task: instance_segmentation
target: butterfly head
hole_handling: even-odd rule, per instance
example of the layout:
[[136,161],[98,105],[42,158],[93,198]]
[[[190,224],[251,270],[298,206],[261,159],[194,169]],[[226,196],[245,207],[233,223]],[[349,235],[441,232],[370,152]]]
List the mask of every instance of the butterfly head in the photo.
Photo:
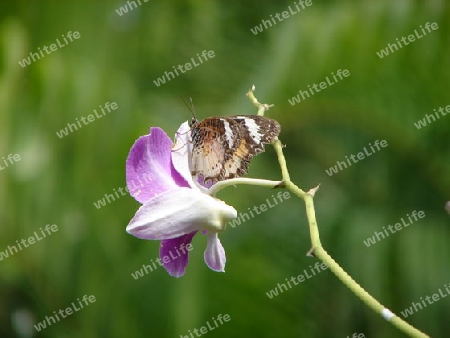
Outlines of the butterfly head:
[[192,99],[193,98],[189,98],[189,102],[184,98],[182,96],[182,99],[185,104],[192,115],[191,121],[189,122],[189,126],[191,129],[197,127],[199,124],[199,122],[196,116],[195,109]]
[[193,116],[190,121],[189,124],[189,126],[191,129],[196,127],[197,125],[198,127],[199,122],[197,118],[194,116]]

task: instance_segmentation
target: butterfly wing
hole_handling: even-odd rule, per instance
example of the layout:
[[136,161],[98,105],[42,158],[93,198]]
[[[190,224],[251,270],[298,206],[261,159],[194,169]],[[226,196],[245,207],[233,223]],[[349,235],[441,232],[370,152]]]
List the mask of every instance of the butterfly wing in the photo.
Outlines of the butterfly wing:
[[280,131],[280,125],[275,121],[261,116],[253,115],[235,115],[237,116],[217,117],[213,117],[206,119],[200,123],[194,123],[192,126],[192,137],[193,147],[191,169],[193,176],[200,175],[203,177],[205,183],[211,181],[215,182],[223,180],[242,176],[247,172],[250,161],[252,157],[264,151],[264,144],[269,143],[277,137]]

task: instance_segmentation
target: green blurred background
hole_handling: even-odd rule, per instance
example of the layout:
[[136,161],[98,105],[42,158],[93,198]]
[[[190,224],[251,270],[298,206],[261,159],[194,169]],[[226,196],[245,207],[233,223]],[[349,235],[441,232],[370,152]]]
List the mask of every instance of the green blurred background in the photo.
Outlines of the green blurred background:
[[[0,337],[181,337],[221,314],[230,314],[231,321],[206,334],[210,337],[346,337],[359,332],[368,337],[400,337],[404,336],[364,305],[327,270],[270,300],[266,292],[317,262],[305,256],[311,245],[303,203],[294,197],[234,228],[229,227],[220,237],[227,254],[226,274],[209,271],[202,258],[207,239],[197,235],[185,277],[173,279],[162,267],[136,280],[130,275],[158,257],[159,242],[139,240],[127,234],[124,229],[140,204],[126,195],[97,210],[93,203],[125,186],[125,160],[134,141],[152,126],[161,126],[171,138],[181,123],[191,117],[179,96],[192,97],[199,117],[256,113],[244,94],[255,83],[259,101],[276,104],[267,114],[282,124],[281,136],[292,179],[305,190],[322,183],[315,200],[323,247],[367,290],[396,314],[450,283],[450,217],[443,208],[450,196],[449,115],[418,130],[413,124],[437,108],[450,104],[450,51],[449,4],[444,1],[313,1],[313,5],[256,35],[249,31],[263,20],[288,9],[295,1],[192,1],[140,2],[140,6],[120,16],[116,11],[127,2],[2,1],[0,32],[0,158],[17,152],[22,159],[0,172],[0,252],[48,224],[57,224],[59,231],[0,262]],[[450,296],[406,318],[409,322],[436,338],[449,336]],[[258,187],[240,186],[223,191],[218,196],[241,212],[265,202],[274,192]],[[414,210],[424,210],[426,218],[368,248],[362,242],[384,227],[396,223]],[[349,69],[351,76],[292,107],[287,100],[339,69]],[[38,333],[32,326],[85,295],[95,295],[96,302]],[[440,28],[381,60],[375,53],[428,22],[437,22]],[[152,82],[176,65],[185,63],[204,50],[214,50],[216,57],[158,87]],[[377,140],[387,140],[388,147],[334,175],[327,175],[325,170]],[[107,102],[116,102],[120,108],[61,139],[55,133]],[[272,147],[251,163],[249,176],[273,179],[282,177]],[[49,46],[69,31],[78,31],[82,37],[23,68],[18,62],[45,45]]]

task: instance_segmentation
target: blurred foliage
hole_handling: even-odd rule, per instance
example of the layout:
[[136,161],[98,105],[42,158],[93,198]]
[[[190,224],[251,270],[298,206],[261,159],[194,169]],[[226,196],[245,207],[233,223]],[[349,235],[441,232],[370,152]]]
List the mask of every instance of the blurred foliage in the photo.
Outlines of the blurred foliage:
[[[449,215],[443,210],[450,191],[449,117],[444,117],[419,130],[413,124],[437,108],[450,104],[448,92],[450,83],[450,6],[445,1],[313,1],[313,5],[255,36],[249,29],[285,10],[294,2],[186,1],[146,2],[121,17],[116,11],[126,1],[74,2],[5,0],[0,15],[0,157],[18,153],[23,159],[0,172],[0,252],[48,224],[57,224],[60,231],[0,262],[0,337],[181,337],[219,314],[230,314],[231,321],[208,333],[208,337],[344,337],[363,332],[366,337],[402,337],[400,333],[356,299],[328,270],[270,300],[265,293],[316,263],[306,256],[310,243],[303,203],[293,198],[220,235],[228,256],[226,274],[210,271],[203,262],[204,237],[196,238],[185,277],[171,278],[162,267],[135,281],[131,274],[158,256],[159,243],[139,240],[125,233],[125,227],[140,205],[127,195],[97,210],[93,203],[125,185],[124,163],[133,141],[157,124],[171,136],[190,115],[179,96],[193,97],[199,117],[256,113],[244,94],[255,83],[257,97],[263,102],[276,104],[267,114],[281,122],[286,155],[293,180],[306,189],[322,183],[316,198],[316,210],[323,246],[361,285],[397,314],[421,298],[435,293],[450,281]],[[450,297],[440,300],[406,319],[433,337],[445,337],[450,330],[448,316]],[[219,196],[241,212],[265,202],[274,192],[261,188],[242,186],[221,192]],[[415,210],[424,210],[426,218],[368,248],[362,241]],[[96,296],[96,302],[38,333],[33,325],[86,294]],[[351,76],[292,107],[287,100],[339,69],[349,69]],[[376,52],[428,22],[438,22],[439,29],[380,60]],[[157,88],[153,81],[176,66],[187,62],[204,50],[214,50],[216,57]],[[117,102],[119,109],[60,139],[56,132],[107,102]],[[330,177],[324,171],[377,140],[387,140],[388,147]],[[66,34],[77,30],[82,37],[22,69],[17,62]],[[275,179],[281,177],[273,149],[253,160],[248,176]]]

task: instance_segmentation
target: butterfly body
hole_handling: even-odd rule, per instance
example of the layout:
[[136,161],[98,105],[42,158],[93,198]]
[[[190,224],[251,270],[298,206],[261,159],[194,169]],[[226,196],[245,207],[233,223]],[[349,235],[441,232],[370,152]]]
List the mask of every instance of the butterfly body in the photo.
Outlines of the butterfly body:
[[276,139],[280,132],[281,128],[277,121],[262,116],[254,115],[237,115],[233,116],[210,117],[200,122],[194,118],[190,124],[192,145],[191,172],[193,176],[202,176],[205,183],[211,182],[215,182],[232,178],[240,177],[247,173],[249,164],[252,157],[264,151],[264,145],[269,143]]

